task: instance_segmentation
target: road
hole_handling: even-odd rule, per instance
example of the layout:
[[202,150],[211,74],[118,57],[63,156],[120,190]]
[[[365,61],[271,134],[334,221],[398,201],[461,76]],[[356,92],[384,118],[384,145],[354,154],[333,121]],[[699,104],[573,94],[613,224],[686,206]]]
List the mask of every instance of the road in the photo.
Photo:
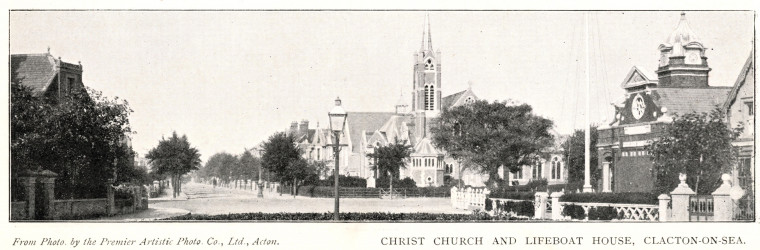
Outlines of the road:
[[[150,220],[158,218],[165,218],[188,213],[199,214],[216,214],[262,212],[266,213],[289,212],[333,212],[334,198],[313,198],[298,196],[282,195],[265,192],[263,198],[256,198],[256,191],[224,188],[196,183],[188,183],[183,185],[183,194],[175,199],[168,197],[162,197],[158,199],[151,199],[148,210],[133,214],[103,218],[103,220],[129,221],[138,220]],[[340,200],[340,206],[341,212],[380,212],[403,213],[425,212],[430,213],[469,213],[468,211],[453,209],[448,198],[416,198],[396,199],[392,200],[375,198],[345,198]]]

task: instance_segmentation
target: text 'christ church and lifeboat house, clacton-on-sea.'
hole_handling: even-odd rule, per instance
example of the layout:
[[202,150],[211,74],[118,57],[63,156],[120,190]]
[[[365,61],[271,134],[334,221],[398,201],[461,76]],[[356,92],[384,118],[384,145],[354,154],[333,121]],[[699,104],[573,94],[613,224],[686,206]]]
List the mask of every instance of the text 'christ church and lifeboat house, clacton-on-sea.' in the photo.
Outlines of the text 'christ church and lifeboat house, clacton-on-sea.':
[[[434,51],[430,29],[429,18],[426,17],[421,47],[413,54],[414,58],[411,103],[402,95],[395,104],[394,112],[348,112],[345,130],[340,140],[341,144],[345,144],[340,152],[340,175],[357,176],[368,179],[368,186],[374,186],[373,181],[379,174],[372,170],[373,161],[369,155],[378,147],[397,142],[405,143],[413,148],[405,169],[401,169],[399,174],[402,179],[408,177],[414,180],[418,186],[441,186],[450,178],[463,180],[465,185],[484,186],[488,176],[470,168],[465,168],[460,175],[460,163],[447,155],[445,151],[433,145],[430,132],[432,120],[439,116],[442,110],[474,102],[478,98],[471,88],[442,97],[442,58],[440,50]],[[293,134],[307,159],[327,162],[329,169],[334,169],[333,163],[332,135],[327,128],[320,128],[318,123],[316,129],[309,129],[309,121],[303,120],[291,123],[288,133]],[[530,179],[547,179],[550,184],[567,183],[565,163],[559,146],[553,146],[548,154],[544,154],[547,159],[536,159],[536,166],[527,166],[516,174],[511,174],[511,179],[525,185]]]
[[710,86],[708,80],[711,69],[708,65],[705,47],[688,24],[685,13],[682,13],[676,28],[658,48],[660,56],[656,77],[639,67],[634,66],[625,77],[621,85],[625,92],[625,97],[614,103],[615,113],[611,123],[602,124],[598,131],[599,135],[597,150],[602,179],[598,187],[605,192],[646,192],[652,190],[655,182],[651,157],[647,152],[646,146],[661,135],[676,114],[709,112],[718,107],[722,107],[727,114],[730,126],[735,127],[741,122],[746,128],[734,146],[742,146],[739,163],[749,166],[753,163],[752,151],[754,127],[753,125],[754,73],[752,54],[747,60],[733,88]]

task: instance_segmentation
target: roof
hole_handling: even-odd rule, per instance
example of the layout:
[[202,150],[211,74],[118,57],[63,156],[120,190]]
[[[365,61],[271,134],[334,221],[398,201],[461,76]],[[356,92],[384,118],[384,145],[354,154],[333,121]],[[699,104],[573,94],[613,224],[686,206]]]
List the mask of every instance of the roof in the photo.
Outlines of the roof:
[[436,149],[433,145],[431,140],[428,137],[424,138],[418,143],[414,146],[414,150],[412,154],[413,155],[438,155],[442,153]]
[[746,61],[739,74],[735,83],[730,92],[723,105],[723,110],[727,110],[737,97],[738,91],[745,82],[747,75],[753,67],[753,57],[754,51],[752,51]]
[[664,45],[672,46],[678,44],[682,46],[695,42],[701,45],[700,40],[696,35],[689,25],[687,19],[686,21],[685,13],[681,13],[681,17],[677,26],[673,32],[669,35]]
[[57,72],[57,60],[49,54],[19,54],[15,55],[11,55],[11,83],[19,83],[27,87],[31,88],[34,95],[39,95],[45,91],[51,83]]
[[352,152],[359,153],[363,131],[373,131],[377,130],[391,117],[396,114],[393,112],[348,112],[347,120],[348,130],[349,130],[352,149]]
[[385,137],[386,141],[391,142],[395,142],[395,138],[400,141],[409,140],[407,123],[411,120],[409,116],[401,115],[393,115],[378,129]]
[[625,89],[645,85],[657,85],[658,81],[657,77],[649,74],[650,71],[645,70],[637,66],[633,66],[629,72],[624,79],[620,86]]
[[667,114],[684,114],[692,112],[702,113],[703,112],[710,112],[717,106],[722,106],[725,101],[728,94],[731,89],[730,87],[712,87],[708,88],[660,88],[653,92],[654,100],[657,106],[667,108]]
[[447,109],[457,102],[456,101],[468,90],[464,90],[444,97],[442,99],[442,107],[443,109]]

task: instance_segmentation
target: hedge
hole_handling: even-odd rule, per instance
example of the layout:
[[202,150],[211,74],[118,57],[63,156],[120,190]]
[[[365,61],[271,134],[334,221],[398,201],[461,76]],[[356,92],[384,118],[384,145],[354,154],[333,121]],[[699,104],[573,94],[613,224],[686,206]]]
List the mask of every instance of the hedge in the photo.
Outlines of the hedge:
[[[535,209],[532,201],[505,201],[496,200],[496,210],[502,212],[511,212],[517,215],[531,217],[535,215]],[[485,205],[485,210],[490,211],[494,209],[493,205],[493,200],[487,198]]]
[[[588,215],[588,220],[617,220],[624,219],[624,212],[617,212],[616,208],[609,206],[604,207],[593,207],[589,208]],[[586,215],[587,215],[582,206],[574,204],[569,204],[564,207],[562,213],[563,216],[568,216],[573,219],[580,220],[586,219]]]
[[624,193],[568,193],[559,198],[561,202],[590,203],[611,203],[634,204],[658,204],[657,194],[640,192],[628,192]]
[[[450,189],[447,187],[426,187],[404,188],[398,188],[394,187],[394,193],[398,192],[402,197],[450,197]],[[341,187],[340,194],[342,198],[379,198],[381,189],[387,191],[389,188],[349,188]],[[298,195],[309,197],[316,197],[329,198],[334,197],[335,187],[325,186],[302,186],[298,188]],[[286,189],[284,193],[290,193],[290,189]]]
[[[339,213],[340,220],[357,221],[493,221],[516,220],[525,220],[525,218],[518,218],[502,215],[492,216],[483,212],[475,212],[471,214],[449,214],[427,213],[384,213],[380,212],[360,213]],[[212,220],[216,221],[239,220],[274,221],[326,221],[333,220],[334,214],[330,212],[322,213],[259,213],[223,214],[219,215],[189,214],[167,218],[161,220]]]
[[513,199],[518,200],[534,200],[535,194],[535,192],[528,191],[520,192],[512,192],[508,191],[504,192],[503,190],[495,192],[491,192],[488,196],[491,198]]

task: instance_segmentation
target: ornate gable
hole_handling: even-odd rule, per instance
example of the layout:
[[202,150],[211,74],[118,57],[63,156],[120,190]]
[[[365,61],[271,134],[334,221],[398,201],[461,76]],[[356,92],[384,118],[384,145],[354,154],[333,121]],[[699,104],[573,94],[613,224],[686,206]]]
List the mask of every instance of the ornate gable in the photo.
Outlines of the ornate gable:
[[626,89],[642,86],[657,86],[658,81],[655,77],[651,77],[646,74],[646,71],[634,66],[629,72],[626,76],[621,84],[621,88]]

